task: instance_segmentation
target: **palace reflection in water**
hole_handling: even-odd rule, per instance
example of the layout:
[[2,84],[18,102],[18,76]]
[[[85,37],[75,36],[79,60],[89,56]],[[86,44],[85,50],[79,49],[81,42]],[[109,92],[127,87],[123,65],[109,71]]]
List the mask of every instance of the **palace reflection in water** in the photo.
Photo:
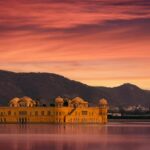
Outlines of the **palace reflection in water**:
[[84,124],[76,125],[70,124],[66,125],[52,124],[42,124],[44,125],[36,124],[19,125],[3,124],[0,125],[0,148],[4,150],[60,150],[100,150],[98,149],[105,150],[121,150],[132,149],[145,150],[149,149],[150,143],[149,145],[150,131],[150,123],[139,123],[121,124],[117,123],[115,124],[109,123],[108,125],[90,124]]

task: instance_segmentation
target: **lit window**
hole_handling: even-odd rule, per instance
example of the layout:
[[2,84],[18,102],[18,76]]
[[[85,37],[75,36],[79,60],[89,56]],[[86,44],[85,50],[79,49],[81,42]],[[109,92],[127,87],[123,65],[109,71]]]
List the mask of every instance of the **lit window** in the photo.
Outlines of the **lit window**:
[[51,114],[50,110],[49,112],[48,110],[47,115],[50,116]]
[[41,111],[41,115],[44,116],[44,111]]
[[35,116],[38,116],[38,111],[35,111]]
[[82,115],[87,115],[87,111],[82,111]]
[[19,115],[27,115],[27,111],[19,111]]
[[8,115],[11,115],[11,111],[8,111]]

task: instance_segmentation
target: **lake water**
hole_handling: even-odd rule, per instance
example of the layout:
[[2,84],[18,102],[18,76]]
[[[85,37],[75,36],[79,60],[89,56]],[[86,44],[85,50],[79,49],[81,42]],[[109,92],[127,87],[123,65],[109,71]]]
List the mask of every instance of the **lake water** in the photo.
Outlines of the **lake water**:
[[96,124],[88,125],[70,125],[72,124],[65,125],[61,125],[45,124],[41,125],[37,124],[25,125],[6,125],[0,124],[0,150],[150,150],[150,123],[144,123],[136,122],[134,123],[109,123],[106,125],[100,125]]

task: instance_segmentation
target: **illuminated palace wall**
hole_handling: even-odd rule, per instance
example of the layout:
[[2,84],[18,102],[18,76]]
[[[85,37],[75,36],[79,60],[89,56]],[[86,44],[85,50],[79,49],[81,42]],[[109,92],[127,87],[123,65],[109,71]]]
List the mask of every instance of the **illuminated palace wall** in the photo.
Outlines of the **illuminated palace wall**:
[[63,98],[59,97],[58,96],[55,100],[55,106],[45,107],[38,106],[37,102],[28,97],[24,97],[22,98],[16,98],[12,99],[9,103],[9,107],[0,107],[0,123],[107,123],[107,109],[108,107],[107,100],[103,99],[102,98],[99,102],[99,106],[97,107],[89,107],[87,101],[85,101],[79,97],[77,97],[71,100],[68,100],[68,105],[64,107],[64,102]]

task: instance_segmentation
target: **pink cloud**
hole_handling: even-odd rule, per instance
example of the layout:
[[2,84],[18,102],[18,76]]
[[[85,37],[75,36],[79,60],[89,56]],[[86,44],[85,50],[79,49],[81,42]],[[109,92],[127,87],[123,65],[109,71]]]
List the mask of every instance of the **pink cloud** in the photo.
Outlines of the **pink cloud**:
[[[41,0],[6,0],[0,2],[0,65],[0,69],[5,69],[19,71],[45,71],[58,73],[74,79],[86,82],[95,85],[95,82],[111,79],[116,81],[118,83],[120,79],[136,79],[136,82],[141,84],[141,80],[149,78],[150,74],[146,66],[150,66],[150,50],[149,40],[150,38],[150,32],[149,28],[150,24],[150,2],[143,0],[118,0],[114,1],[110,0],[90,0],[86,2],[77,0],[71,2],[67,1]],[[146,86],[147,81],[144,81]]]

